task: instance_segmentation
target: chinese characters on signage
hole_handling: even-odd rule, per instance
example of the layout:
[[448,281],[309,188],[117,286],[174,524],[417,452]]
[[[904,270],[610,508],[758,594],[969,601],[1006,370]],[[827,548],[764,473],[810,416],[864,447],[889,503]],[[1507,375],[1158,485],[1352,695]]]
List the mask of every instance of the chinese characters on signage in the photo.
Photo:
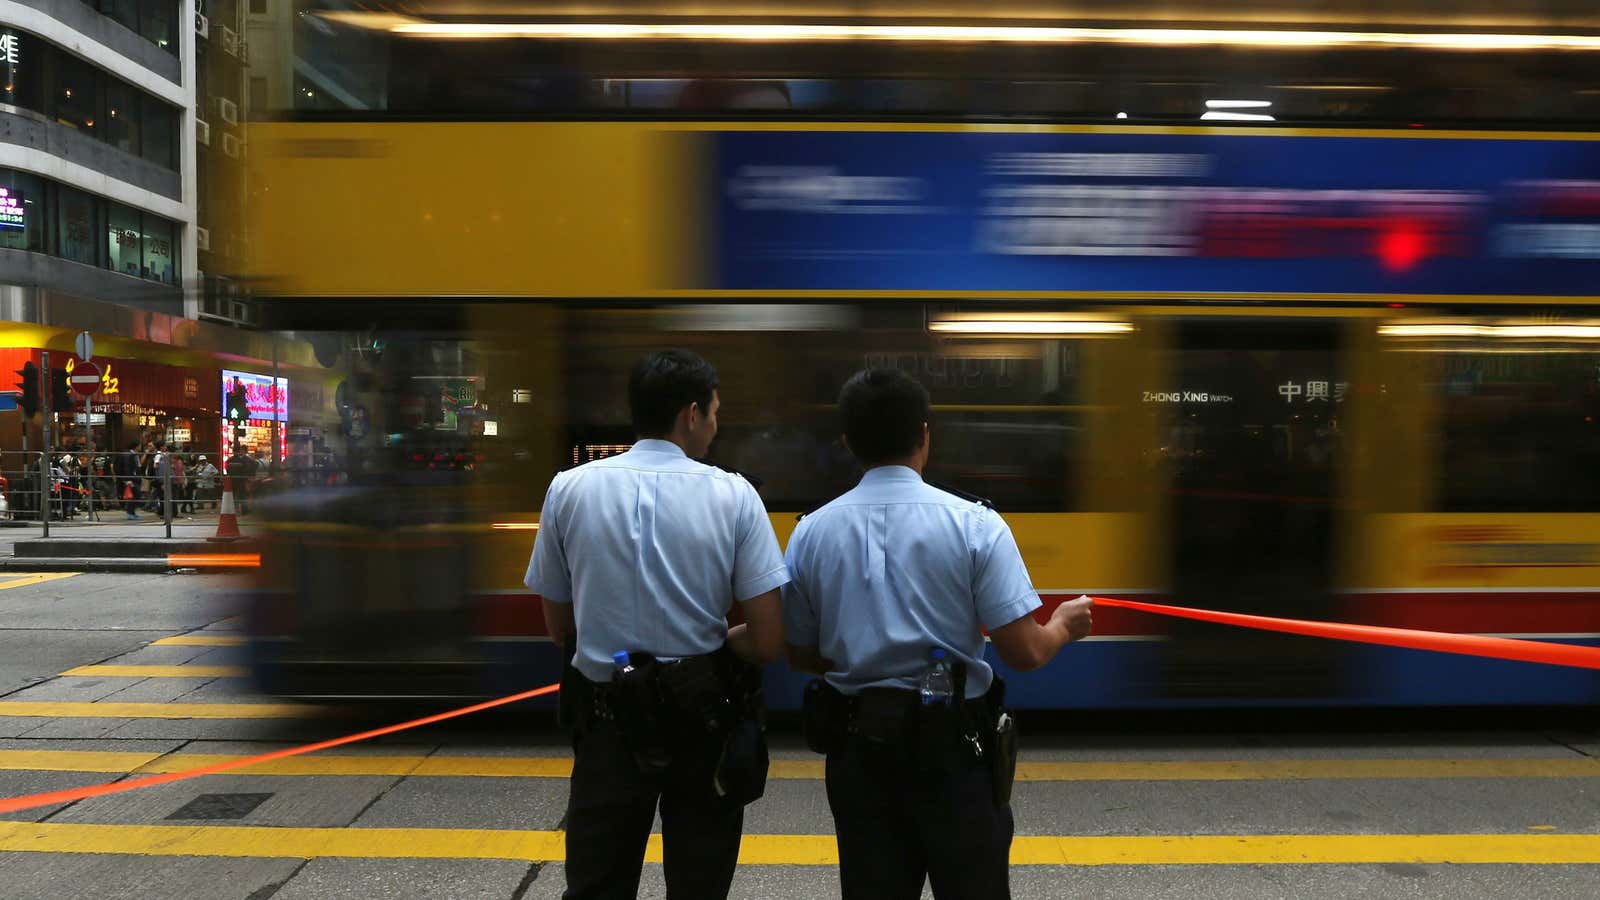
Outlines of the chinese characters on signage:
[[24,229],[26,225],[25,201],[22,194],[14,189],[0,186],[0,228],[9,229]]
[[289,392],[287,378],[277,378],[276,403],[273,396],[273,379],[268,376],[230,370],[222,370],[222,408],[226,409],[228,393],[237,385],[245,389],[248,403],[249,419],[270,421],[287,422],[288,416]]
[[1289,381],[1277,386],[1277,391],[1289,403],[1293,403],[1298,398],[1302,398],[1304,402],[1342,402],[1348,390],[1348,382],[1331,383],[1324,380],[1309,380],[1304,382]]
[[0,64],[14,66],[20,64],[20,37],[16,35],[7,33],[8,34],[0,34]]
[[[100,378],[101,384],[99,394],[108,396],[120,394],[120,378],[113,374],[113,363],[107,362],[102,365]],[[66,371],[70,377],[77,364],[77,360],[69,358],[66,364]]]

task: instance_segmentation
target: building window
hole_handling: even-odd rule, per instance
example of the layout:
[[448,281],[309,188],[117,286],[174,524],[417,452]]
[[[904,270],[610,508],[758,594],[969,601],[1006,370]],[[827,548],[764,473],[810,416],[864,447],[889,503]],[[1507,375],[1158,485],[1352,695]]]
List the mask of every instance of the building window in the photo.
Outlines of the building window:
[[142,242],[141,215],[139,211],[114,202],[109,204],[108,255],[108,267],[114,271],[136,277],[142,277]]
[[65,52],[57,52],[56,57],[55,75],[50,113],[61,123],[92,134],[95,132],[96,114],[100,94],[99,85],[101,74],[95,67]]
[[143,99],[143,132],[142,155],[146,160],[169,169],[177,169],[177,143],[178,109],[146,94]]
[[0,30],[0,38],[10,38],[5,55],[0,57],[0,77],[6,82],[0,102],[41,113],[48,117],[171,170],[178,169],[178,109],[32,34]]
[[250,77],[249,82],[249,109],[253,111],[266,110],[268,103],[269,81],[264,77]]
[[106,106],[102,138],[122,151],[138,156],[141,152],[140,135],[140,124],[143,117],[140,107],[141,97],[139,91],[117,79],[109,79],[106,89]]
[[101,264],[97,235],[101,233],[99,200],[86,193],[66,186],[59,186],[58,191],[58,203],[56,217],[58,232],[57,250],[62,258],[85,264],[97,266]]
[[176,52],[176,36],[174,27],[177,16],[177,4],[170,0],[142,0],[140,7],[138,32],[144,37],[161,48]]
[[175,240],[176,229],[172,222],[146,213],[144,217],[143,262],[143,277],[169,285],[176,285],[176,262],[177,256]]
[[91,6],[97,6],[102,13],[135,32],[139,32],[139,5],[138,0],[89,0]]
[[179,223],[27,173],[0,168],[0,248],[46,253],[81,264],[100,266],[123,274],[177,287],[180,283],[181,252],[177,243],[182,227]]
[[268,4],[267,0],[250,0],[249,5],[249,11],[251,15],[263,16],[268,14]]
[[35,251],[43,250],[45,232],[43,182],[30,174],[0,169],[0,248]]
[[[88,5],[172,54],[177,55],[177,33],[176,24],[179,17],[180,3],[176,0],[82,0]],[[204,3],[197,3],[196,12],[203,12]]]
[[41,43],[27,35],[7,30],[0,30],[0,41],[4,42],[4,53],[0,63],[0,80],[4,81],[2,102],[30,109],[38,109],[40,105],[38,96],[39,88],[38,66],[33,57],[40,51]]

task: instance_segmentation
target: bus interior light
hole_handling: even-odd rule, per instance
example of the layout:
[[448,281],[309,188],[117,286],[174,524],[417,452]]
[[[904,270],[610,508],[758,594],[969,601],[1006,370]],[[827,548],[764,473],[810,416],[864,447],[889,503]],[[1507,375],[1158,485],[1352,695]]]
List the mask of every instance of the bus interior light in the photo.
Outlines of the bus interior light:
[[1525,51],[1600,51],[1600,34],[1428,32],[1199,28],[1085,27],[1049,25],[911,24],[668,21],[664,22],[439,22],[390,14],[332,11],[316,13],[315,18],[411,37],[457,39],[654,40],[784,42],[853,41],[1046,44],[1099,43],[1169,46],[1245,46],[1271,48],[1407,47],[1442,50]]
[[931,321],[927,326],[931,332],[949,334],[999,336],[1034,336],[1041,337],[1106,335],[1131,333],[1134,329],[1129,322],[1031,318],[984,318],[980,319],[951,319]]
[[1273,106],[1272,101],[1268,100],[1236,99],[1208,99],[1204,102],[1207,108],[1219,110],[1228,109],[1240,109],[1265,108]]
[[850,306],[819,304],[689,304],[669,309],[662,323],[667,330],[736,332],[753,331],[784,331],[801,332],[850,331],[860,327],[860,311]]
[[1206,112],[1200,116],[1201,120],[1210,121],[1262,121],[1266,122],[1277,121],[1273,115],[1245,113],[1211,110]]
[[1412,323],[1382,325],[1377,329],[1380,335],[1388,337],[1415,338],[1464,338],[1562,340],[1600,340],[1600,323],[1521,323],[1511,322],[1498,324],[1450,323]]

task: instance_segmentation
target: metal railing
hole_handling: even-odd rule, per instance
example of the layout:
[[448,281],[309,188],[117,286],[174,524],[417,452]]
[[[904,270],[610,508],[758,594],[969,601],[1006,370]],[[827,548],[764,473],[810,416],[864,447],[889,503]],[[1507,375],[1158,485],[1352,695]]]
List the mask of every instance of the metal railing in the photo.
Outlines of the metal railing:
[[[39,451],[0,451],[0,519],[10,524],[37,523],[47,538],[53,525],[58,528],[112,523],[162,526],[171,538],[173,522],[220,509],[224,476],[214,461],[199,462],[199,454],[186,453],[57,451],[48,455]],[[248,511],[249,498],[257,493],[266,478],[234,475],[234,488],[240,514]]]

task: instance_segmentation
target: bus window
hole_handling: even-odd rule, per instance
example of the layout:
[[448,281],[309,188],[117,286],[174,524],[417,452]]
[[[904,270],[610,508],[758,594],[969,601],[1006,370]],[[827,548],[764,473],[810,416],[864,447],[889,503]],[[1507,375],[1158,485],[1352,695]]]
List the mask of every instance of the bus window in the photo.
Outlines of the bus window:
[[680,346],[704,355],[720,371],[720,430],[710,460],[757,477],[769,510],[806,510],[851,488],[861,471],[841,442],[835,403],[845,380],[864,367],[899,368],[928,387],[932,402],[932,456],[927,478],[989,499],[1003,512],[1071,510],[1085,423],[1080,387],[1081,341],[986,338],[956,341],[928,331],[923,308],[909,305],[849,309],[850,329],[710,332],[673,329],[674,311],[592,311],[576,315],[569,363],[570,425],[574,447],[581,457],[601,445],[631,442],[626,403],[626,374],[637,357],[659,347]]
[[1428,388],[1435,394],[1440,417],[1435,435],[1438,510],[1452,512],[1526,511],[1531,512],[1586,512],[1600,510],[1600,351],[1563,352],[1545,347],[1519,352],[1500,350],[1433,353]]

